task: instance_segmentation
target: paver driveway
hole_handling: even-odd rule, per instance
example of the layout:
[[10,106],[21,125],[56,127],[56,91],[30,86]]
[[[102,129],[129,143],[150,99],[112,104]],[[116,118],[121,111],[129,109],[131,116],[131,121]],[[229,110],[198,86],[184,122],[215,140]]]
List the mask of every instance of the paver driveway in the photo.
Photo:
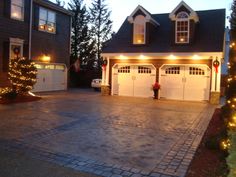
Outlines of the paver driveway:
[[215,107],[203,102],[187,102],[159,100],[158,101],[146,98],[137,98],[110,96],[102,96],[97,92],[93,92],[86,90],[72,90],[67,92],[57,92],[42,95],[43,99],[37,102],[19,104],[4,106],[0,105],[0,147],[15,151],[23,148],[33,157],[42,159],[80,170],[104,176],[180,176],[184,176],[190,162],[213,113]]

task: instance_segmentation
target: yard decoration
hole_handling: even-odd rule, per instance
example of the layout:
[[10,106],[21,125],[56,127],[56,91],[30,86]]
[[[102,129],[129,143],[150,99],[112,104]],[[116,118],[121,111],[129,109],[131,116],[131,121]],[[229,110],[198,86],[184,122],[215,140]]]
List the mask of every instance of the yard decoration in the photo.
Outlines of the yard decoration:
[[36,82],[37,69],[36,68],[34,62],[23,57],[20,57],[19,55],[19,51],[16,47],[16,49],[14,49],[14,53],[16,56],[15,58],[10,60],[9,68],[8,77],[12,85],[12,88],[16,93],[21,94],[25,94],[29,92],[29,91],[33,89],[33,86]]
[[218,73],[218,70],[220,63],[217,58],[215,61],[214,59],[213,65],[215,69],[216,73]]
[[228,124],[228,130],[229,140],[231,145],[228,150],[229,154],[227,158],[227,163],[230,171],[228,177],[235,177],[236,175],[236,131],[235,127],[236,121],[236,59],[235,61],[236,55],[236,44],[235,46],[236,40],[236,0],[234,0],[232,4],[231,11],[232,9],[230,20],[230,28],[231,26],[230,35],[230,50],[228,68],[228,77],[227,81],[228,81],[227,85],[226,96],[227,102],[225,106],[226,106],[228,110],[226,119]]
[[103,59],[102,69],[105,70],[106,70],[107,62],[106,58],[104,61]]
[[160,88],[160,84],[157,82],[155,82],[152,88],[154,93],[154,99],[158,99],[158,92]]

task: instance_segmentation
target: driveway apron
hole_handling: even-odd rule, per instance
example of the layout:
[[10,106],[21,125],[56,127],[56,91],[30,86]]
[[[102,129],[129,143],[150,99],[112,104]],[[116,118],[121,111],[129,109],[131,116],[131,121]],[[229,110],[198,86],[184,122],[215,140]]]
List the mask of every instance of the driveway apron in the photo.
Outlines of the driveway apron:
[[73,90],[66,92],[58,92],[42,94],[43,99],[37,102],[9,105],[0,105],[0,148],[15,152],[20,149],[24,149],[29,154],[34,157],[78,170],[102,176],[150,176],[154,177],[175,176],[184,176],[211,118],[215,108],[216,107],[204,102],[191,102],[160,100],[154,100],[150,98],[140,98],[109,96],[102,96],[98,93],[87,90]]

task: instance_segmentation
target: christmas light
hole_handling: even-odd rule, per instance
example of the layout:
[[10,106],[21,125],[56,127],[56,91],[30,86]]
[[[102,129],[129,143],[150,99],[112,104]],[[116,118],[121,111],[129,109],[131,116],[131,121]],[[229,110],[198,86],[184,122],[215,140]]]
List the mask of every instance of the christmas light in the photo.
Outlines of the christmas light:
[[220,144],[221,148],[221,149],[225,150],[229,148],[231,144],[230,145],[230,140],[228,139],[226,140],[222,140]]

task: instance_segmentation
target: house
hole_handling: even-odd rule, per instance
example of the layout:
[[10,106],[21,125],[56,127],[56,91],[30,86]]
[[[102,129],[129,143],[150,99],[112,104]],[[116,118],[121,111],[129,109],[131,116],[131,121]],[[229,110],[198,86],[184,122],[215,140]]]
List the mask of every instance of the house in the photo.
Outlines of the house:
[[142,97],[153,97],[152,86],[157,80],[160,83],[161,87],[159,94],[160,99],[190,100],[197,101],[206,100],[215,103],[219,102],[220,89],[221,61],[224,55],[225,15],[225,9],[199,11],[195,11],[182,0],[179,5],[170,13],[162,14],[152,14],[139,5],[124,22],[115,36],[108,45],[104,47],[102,54],[104,60],[102,78],[102,94]]
[[67,69],[69,65],[70,49],[71,14],[69,11],[47,0],[0,0],[0,24],[1,22],[0,31],[0,86],[5,86],[9,84],[7,80],[7,75],[10,60],[16,56],[13,51],[16,47],[20,49],[20,56],[32,59],[36,64],[38,71],[37,82],[33,91],[40,91],[63,90],[67,89]]

